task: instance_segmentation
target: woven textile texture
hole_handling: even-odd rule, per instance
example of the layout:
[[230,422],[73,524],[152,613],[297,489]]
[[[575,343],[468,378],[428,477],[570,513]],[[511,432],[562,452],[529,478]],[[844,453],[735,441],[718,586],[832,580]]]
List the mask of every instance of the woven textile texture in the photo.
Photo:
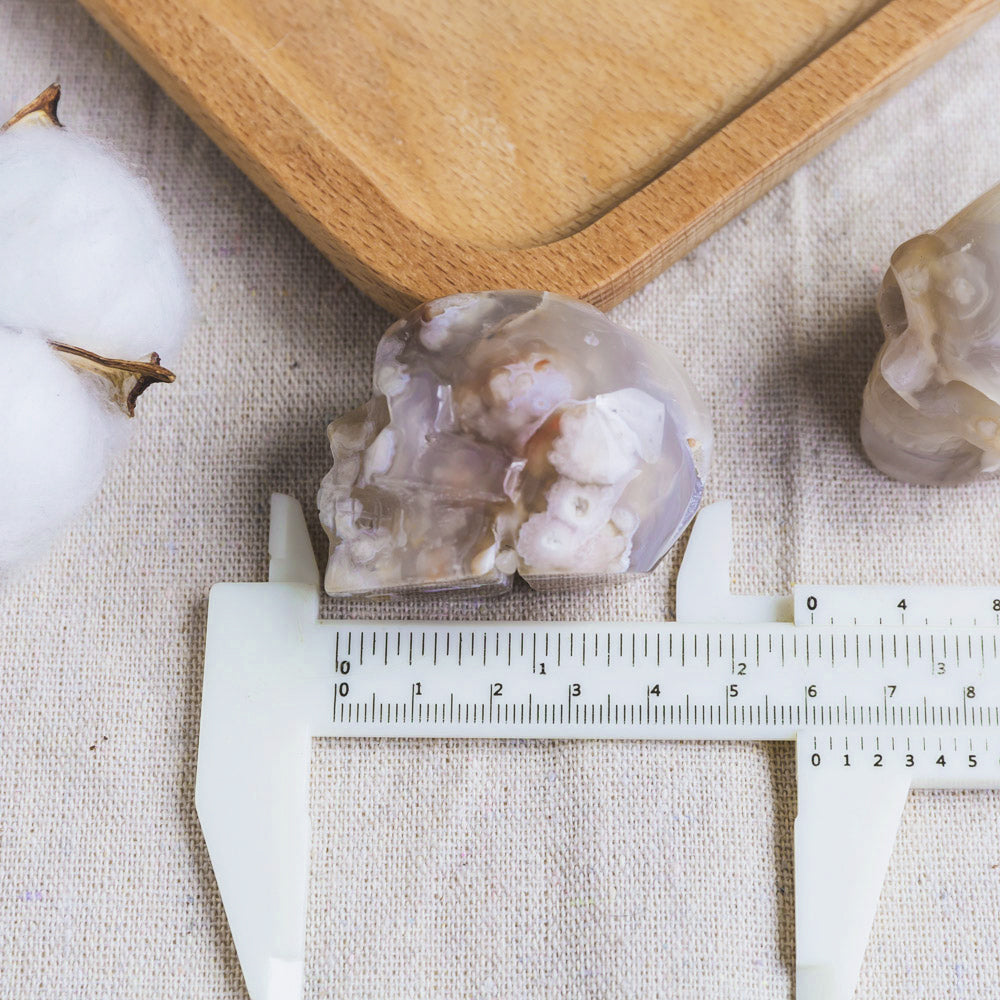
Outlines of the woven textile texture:
[[[264,578],[268,495],[277,489],[302,499],[319,542],[312,500],[328,461],[324,424],[367,396],[374,345],[391,318],[353,290],[81,9],[67,0],[0,0],[0,92],[8,112],[58,77],[65,123],[108,142],[149,182],[176,234],[201,312],[178,365],[178,382],[142,399],[137,437],[94,504],[44,561],[0,591],[0,997],[15,1000],[236,1000],[246,994],[193,805],[207,593],[214,581]],[[316,742],[310,800],[314,831],[307,948],[307,998],[336,1000],[582,1000],[640,998],[784,1000],[792,991],[794,760],[790,744]],[[861,388],[880,339],[873,297],[891,250],[906,237],[936,225],[1000,178],[1000,20],[989,25],[613,314],[617,320],[677,351],[714,412],[717,446],[708,499],[735,500],[736,590],[783,593],[794,583],[911,582],[983,584],[1000,579],[997,482],[940,490],[889,483],[862,459],[856,434]],[[861,998],[1000,997],[1000,795],[922,791],[909,799],[861,977]],[[678,552],[649,577],[604,591],[514,595],[486,602],[441,597],[382,607],[325,600],[324,616],[538,620],[656,620],[670,613]]]

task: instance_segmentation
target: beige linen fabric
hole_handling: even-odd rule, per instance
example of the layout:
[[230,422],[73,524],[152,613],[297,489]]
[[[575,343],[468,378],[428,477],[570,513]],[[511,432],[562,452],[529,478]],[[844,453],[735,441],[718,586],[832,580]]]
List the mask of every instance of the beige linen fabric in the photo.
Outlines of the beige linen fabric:
[[[0,591],[0,997],[18,1000],[176,1000],[246,996],[193,806],[206,598],[212,582],[264,577],[268,493],[289,491],[309,509],[328,460],[324,423],[367,396],[374,345],[390,318],[359,294],[296,232],[82,10],[67,0],[0,0],[0,84],[9,110],[57,77],[64,87],[63,120],[108,142],[152,184],[194,280],[201,315],[178,364],[178,383],[143,398],[135,441],[93,507],[43,562]],[[670,998],[784,1000],[792,987],[794,764],[790,745],[317,741],[310,802],[314,826],[306,996],[341,1000]],[[676,349],[713,409],[718,439],[709,497],[736,500],[734,585],[745,592],[786,592],[793,582],[1000,583],[996,482],[938,491],[885,481],[860,456],[856,430],[860,391],[880,337],[872,299],[891,249],[908,235],[936,225],[1000,177],[1000,22],[994,22],[616,312],[617,320]],[[859,998],[1000,997],[1000,799],[996,793],[923,793],[908,803],[862,975]],[[650,577],[605,591],[539,595],[523,590],[491,602],[441,597],[384,607],[325,601],[325,616],[539,620],[660,619],[671,605],[677,553]]]

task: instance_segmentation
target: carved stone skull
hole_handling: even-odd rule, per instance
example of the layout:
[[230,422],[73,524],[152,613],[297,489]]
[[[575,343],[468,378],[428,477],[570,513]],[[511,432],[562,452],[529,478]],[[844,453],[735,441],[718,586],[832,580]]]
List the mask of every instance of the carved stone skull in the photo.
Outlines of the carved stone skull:
[[1000,190],[999,186],[973,202],[935,232],[922,234],[902,244],[894,253],[878,297],[878,308],[886,338],[866,386],[861,419],[861,440],[870,459],[882,472],[905,481],[929,484],[958,483],[1000,468]]
[[675,359],[664,349],[618,326],[590,305],[550,293],[492,292],[451,296],[420,307],[386,331],[376,351],[373,397],[362,407],[334,421],[327,430],[335,463],[319,489],[320,518],[332,542],[325,587],[330,594],[394,593],[413,588],[508,587],[515,571],[534,585],[562,576],[651,571],[690,520],[698,506],[711,443],[710,423],[704,406]]

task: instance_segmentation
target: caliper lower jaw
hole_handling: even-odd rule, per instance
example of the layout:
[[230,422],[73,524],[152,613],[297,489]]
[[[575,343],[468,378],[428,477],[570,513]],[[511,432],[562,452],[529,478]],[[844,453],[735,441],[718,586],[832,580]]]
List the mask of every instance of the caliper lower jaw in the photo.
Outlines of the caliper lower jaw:
[[251,1000],[300,1000],[303,993],[305,922],[309,856],[308,793],[313,726],[308,707],[328,695],[322,677],[316,677],[316,652],[310,639],[316,632],[319,578],[299,504],[288,497],[274,497],[271,515],[271,583],[225,583],[214,586],[210,596],[196,794],[197,810]]
[[794,831],[796,957],[796,1000],[852,1000],[910,784],[909,776],[894,769],[830,767],[816,768],[811,761],[816,740],[806,732],[797,737],[797,812]]

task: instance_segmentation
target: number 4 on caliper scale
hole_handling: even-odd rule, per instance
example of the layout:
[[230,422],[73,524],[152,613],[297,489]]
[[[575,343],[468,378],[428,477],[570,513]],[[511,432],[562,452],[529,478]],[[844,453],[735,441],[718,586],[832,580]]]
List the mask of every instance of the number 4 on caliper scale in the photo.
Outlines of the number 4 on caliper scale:
[[302,996],[309,845],[308,794],[311,738],[326,736],[796,740],[799,808],[795,824],[796,1000],[848,1000],[852,996],[907,791],[912,787],[962,788],[1000,787],[1000,600],[995,589],[965,588],[796,587],[793,599],[730,595],[731,505],[718,503],[699,514],[677,580],[677,624],[398,624],[317,621],[319,576],[300,507],[288,497],[272,498],[268,584],[219,583],[210,598],[197,785],[197,808],[251,1000],[297,1000]]

